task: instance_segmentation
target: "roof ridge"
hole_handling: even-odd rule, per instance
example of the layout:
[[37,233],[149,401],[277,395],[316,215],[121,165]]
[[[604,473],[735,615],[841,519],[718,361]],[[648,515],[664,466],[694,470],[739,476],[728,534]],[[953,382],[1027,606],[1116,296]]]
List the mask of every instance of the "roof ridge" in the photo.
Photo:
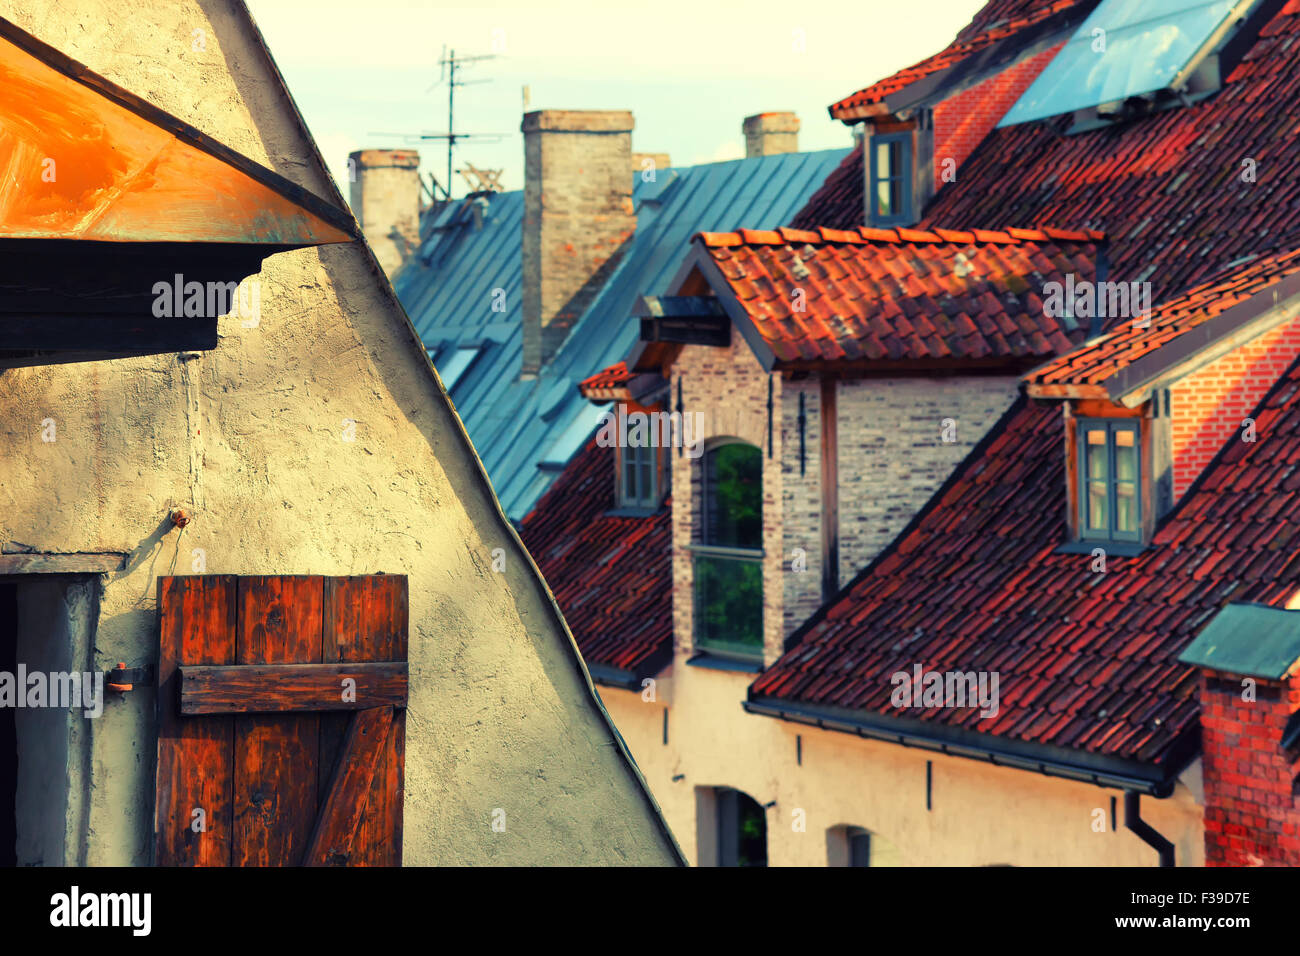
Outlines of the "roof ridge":
[[1039,228],[963,229],[890,227],[884,228],[860,226],[853,230],[848,230],[819,226],[814,229],[800,229],[782,226],[776,229],[760,230],[742,228],[726,232],[698,232],[691,239],[711,248],[731,247],[744,245],[827,244],[843,244],[854,245],[924,243],[933,244],[945,243],[963,245],[1016,244],[1024,242],[1062,242],[1097,243],[1106,242],[1106,233],[1096,229],[1068,230],[1047,226]]

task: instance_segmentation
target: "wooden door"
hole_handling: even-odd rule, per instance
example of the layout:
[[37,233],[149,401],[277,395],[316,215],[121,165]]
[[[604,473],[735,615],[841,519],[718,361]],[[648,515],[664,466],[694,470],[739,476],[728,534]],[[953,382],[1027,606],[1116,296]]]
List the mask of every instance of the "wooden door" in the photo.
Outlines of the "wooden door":
[[160,641],[154,862],[158,865],[401,865],[408,610],[406,576],[377,575],[352,577],[199,575],[159,578]]

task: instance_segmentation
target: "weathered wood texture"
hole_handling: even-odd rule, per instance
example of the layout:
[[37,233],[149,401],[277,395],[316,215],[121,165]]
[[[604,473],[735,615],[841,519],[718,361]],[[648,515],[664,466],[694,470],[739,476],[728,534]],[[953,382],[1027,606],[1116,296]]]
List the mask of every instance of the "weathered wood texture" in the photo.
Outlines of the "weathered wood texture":
[[231,576],[159,577],[158,584],[161,633],[159,664],[158,730],[154,858],[159,865],[227,865],[231,863],[234,717],[215,717],[202,720],[183,719],[175,703],[179,697],[179,666],[182,661],[197,664],[229,664],[235,661],[237,579]]
[[107,573],[119,570],[123,567],[125,555],[118,553],[61,553],[31,553],[7,554],[0,555],[0,574],[63,573]]
[[[161,647],[160,651],[159,748],[155,859],[159,865],[295,865],[301,863],[397,866],[401,862],[402,807],[408,610],[406,577],[378,575],[343,578],[197,576],[160,579]],[[340,683],[345,675],[357,678],[357,703],[343,703]],[[193,808],[204,809],[206,830],[192,827]],[[337,705],[367,708],[349,713],[329,712]]]
[[390,732],[394,711],[392,707],[379,707],[357,712],[352,719],[338,757],[332,781],[316,821],[316,825],[303,862],[311,866],[347,864],[352,856],[354,839],[367,806],[371,787]]
[[408,679],[406,663],[359,663],[355,664],[315,664],[181,667],[181,713],[188,715],[228,713],[271,713],[297,711],[363,710],[380,706],[404,706],[407,699]]

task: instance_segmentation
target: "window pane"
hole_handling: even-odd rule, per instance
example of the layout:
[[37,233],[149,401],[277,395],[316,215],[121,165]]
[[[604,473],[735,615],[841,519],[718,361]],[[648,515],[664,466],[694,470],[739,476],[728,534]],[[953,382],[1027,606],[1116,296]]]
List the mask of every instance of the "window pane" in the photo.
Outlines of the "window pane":
[[1105,482],[1088,482],[1088,504],[1087,509],[1089,530],[1108,532],[1107,499],[1107,487]]
[[640,465],[640,472],[638,497],[645,505],[653,504],[652,500],[653,496],[652,461],[646,456],[648,460],[643,460]]
[[877,191],[876,200],[876,211],[879,216],[886,217],[894,214],[894,206],[892,200],[892,189],[890,180],[878,180],[876,187]]
[[735,443],[718,447],[705,454],[704,510],[705,520],[701,543],[716,546],[755,549],[762,548],[762,510],[761,455],[759,449],[751,445]]
[[894,175],[895,166],[891,161],[894,154],[891,148],[898,144],[885,142],[878,142],[876,148],[876,176],[878,180],[885,180]]
[[1088,430],[1087,435],[1087,447],[1086,451],[1087,467],[1087,479],[1105,481],[1108,477],[1106,455],[1106,432],[1102,430]]
[[1138,513],[1136,487],[1134,483],[1116,482],[1116,531],[1133,533],[1138,530]]
[[696,634],[701,647],[714,646],[742,653],[762,653],[762,567],[760,562],[711,556],[699,555],[695,558]]
[[629,503],[636,498],[636,484],[635,480],[636,472],[635,464],[632,453],[633,449],[626,448],[621,450],[623,455],[623,470],[622,503]]
[[1127,481],[1136,482],[1138,477],[1138,461],[1136,443],[1136,432],[1125,429],[1114,432],[1116,461],[1115,466],[1115,476],[1118,481]]

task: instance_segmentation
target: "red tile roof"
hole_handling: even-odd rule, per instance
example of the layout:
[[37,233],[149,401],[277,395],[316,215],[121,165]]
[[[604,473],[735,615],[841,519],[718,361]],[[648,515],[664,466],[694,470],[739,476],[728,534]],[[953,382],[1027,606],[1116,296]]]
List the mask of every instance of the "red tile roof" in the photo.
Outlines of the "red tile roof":
[[1034,395],[1049,396],[1071,387],[1076,389],[1092,387],[1099,393],[1094,397],[1106,397],[1102,383],[1134,362],[1181,338],[1232,307],[1275,285],[1283,278],[1300,273],[1300,250],[1264,256],[1248,266],[1238,268],[1223,278],[1211,280],[1153,310],[1147,317],[1150,326],[1140,329],[1130,320],[1117,325],[1112,332],[1040,367],[1025,377]]
[[618,516],[607,513],[615,507],[615,470],[613,449],[597,445],[594,435],[522,521],[521,537],[547,580],[587,664],[623,671],[633,678],[653,675],[670,661],[672,652],[671,511],[667,506],[649,517]]
[[829,111],[833,118],[844,120],[860,119],[869,114],[868,108],[925,77],[958,64],[968,57],[1021,30],[1039,23],[1056,14],[1080,4],[1089,4],[1096,0],[994,0],[984,7],[968,27],[944,50],[848,96],[830,106]]
[[[696,239],[705,249],[780,368],[804,363],[933,360],[956,362],[1047,357],[1067,351],[1087,332],[1071,319],[1049,319],[1039,297],[1044,284],[1073,273],[1080,282],[1095,275],[1097,233],[1028,230],[986,231],[874,229],[804,231],[785,229],[699,234]],[[797,311],[798,290],[802,290],[804,311]]]
[[[1117,126],[1063,137],[1041,122],[993,130],[961,167],[958,181],[944,186],[926,210],[922,224],[977,222],[987,227],[1042,223],[1077,229],[1096,228],[1107,233],[1112,280],[1150,279],[1157,302],[1208,279],[1244,255],[1300,246],[1300,157],[1300,123],[1294,107],[1300,100],[1300,71],[1294,67],[1300,44],[1300,0],[1290,0],[1264,28],[1250,51],[1227,78],[1220,92],[1191,106],[1167,110]],[[862,154],[838,168],[792,223],[797,227],[814,224],[850,229],[864,222]]]
[[[1107,573],[1091,572],[1092,556],[1052,553],[1065,536],[1063,428],[1060,410],[1019,401],[901,536],[795,636],[803,638],[751,686],[750,698],[914,719],[922,726],[948,725],[1001,738],[1132,760],[1174,772],[1198,733],[1197,670],[1176,660],[1181,651],[1218,610],[1231,601],[1284,605],[1300,584],[1300,363],[1293,365],[1255,411],[1257,442],[1230,442],[1157,531],[1153,548],[1134,558],[1109,557]],[[891,705],[891,674],[911,671],[918,662],[928,671],[991,671],[1000,674],[1000,709],[996,717],[981,721],[977,709],[896,708]]]

